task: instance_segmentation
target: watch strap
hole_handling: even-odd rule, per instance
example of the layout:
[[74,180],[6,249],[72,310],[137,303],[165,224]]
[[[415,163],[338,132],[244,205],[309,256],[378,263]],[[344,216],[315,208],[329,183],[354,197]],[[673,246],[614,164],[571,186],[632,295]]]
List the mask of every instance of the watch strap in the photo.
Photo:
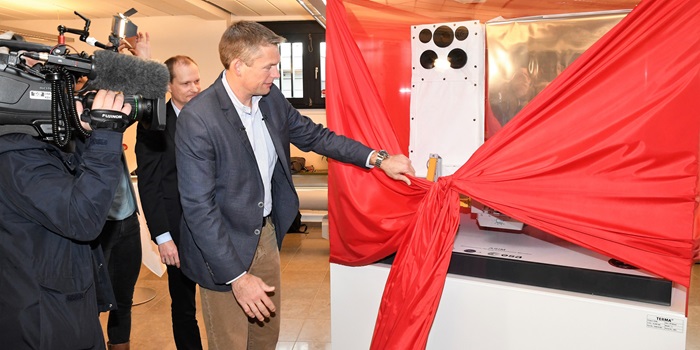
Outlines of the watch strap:
[[381,150],[377,152],[377,156],[376,157],[374,166],[378,168],[382,167],[381,166],[381,164],[385,159],[389,158],[389,155],[387,151],[385,150]]

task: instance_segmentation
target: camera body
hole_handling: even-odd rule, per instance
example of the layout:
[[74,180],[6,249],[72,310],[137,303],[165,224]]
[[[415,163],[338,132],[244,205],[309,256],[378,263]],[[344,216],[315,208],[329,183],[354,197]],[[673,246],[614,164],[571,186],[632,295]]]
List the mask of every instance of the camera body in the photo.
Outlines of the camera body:
[[51,84],[37,77],[33,77],[21,74],[8,69],[5,63],[9,55],[0,54],[0,134],[16,132],[24,133],[47,140],[51,138],[51,102],[52,98],[51,89]]
[[[74,106],[76,100],[82,101],[84,108],[91,108],[94,93],[75,89],[76,81],[85,76],[89,82],[95,79],[101,83],[100,88],[112,89],[109,83],[111,77],[99,76],[101,74],[109,74],[114,71],[113,67],[99,67],[114,63],[105,59],[112,56],[102,56],[104,61],[95,60],[95,55],[89,57],[86,53],[71,54],[64,43],[52,47],[41,44],[14,40],[0,40],[0,47],[6,47],[10,53],[0,53],[0,135],[10,133],[26,133],[46,141],[56,141],[70,136],[73,130],[85,134],[90,133],[81,128]],[[150,130],[164,130],[166,115],[164,95],[154,98],[145,98],[136,91],[125,91],[125,102],[132,104],[132,111],[129,117],[134,122],[138,121]],[[81,40],[89,40],[88,35],[89,20],[75,13],[86,20],[85,30],[77,30],[59,26],[59,32],[81,33]],[[132,64],[117,61],[121,66],[112,74],[129,75]],[[117,46],[96,45],[107,50],[117,51]],[[32,66],[28,63],[34,60],[43,63]],[[128,79],[128,76],[114,79]],[[134,75],[144,73],[134,71]]]
[[[52,105],[55,97],[52,91],[52,81],[30,75],[23,71],[10,68],[6,62],[10,56],[6,54],[0,54],[0,134],[15,133],[23,133],[31,135],[46,141],[54,140]],[[134,122],[139,121],[148,129],[155,130],[163,130],[165,126],[166,110],[164,98],[149,99],[137,94],[125,96],[125,103],[129,103],[133,106],[130,117]],[[73,100],[80,100],[86,108],[91,108],[94,93],[88,92],[74,92]],[[83,73],[77,73],[76,81]],[[66,128],[63,124],[60,128]],[[72,125],[68,127],[76,128]]]

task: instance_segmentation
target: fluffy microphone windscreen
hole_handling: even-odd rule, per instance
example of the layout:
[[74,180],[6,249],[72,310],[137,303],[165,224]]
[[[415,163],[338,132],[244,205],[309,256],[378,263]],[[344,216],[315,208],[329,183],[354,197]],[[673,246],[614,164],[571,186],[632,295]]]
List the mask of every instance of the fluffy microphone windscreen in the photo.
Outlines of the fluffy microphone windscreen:
[[87,88],[96,90],[105,89],[123,92],[126,95],[141,95],[145,98],[151,99],[164,98],[169,80],[169,71],[165,65],[154,61],[141,59],[141,58],[125,54],[121,54],[108,50],[96,50],[93,59],[95,77],[89,80],[87,84]]

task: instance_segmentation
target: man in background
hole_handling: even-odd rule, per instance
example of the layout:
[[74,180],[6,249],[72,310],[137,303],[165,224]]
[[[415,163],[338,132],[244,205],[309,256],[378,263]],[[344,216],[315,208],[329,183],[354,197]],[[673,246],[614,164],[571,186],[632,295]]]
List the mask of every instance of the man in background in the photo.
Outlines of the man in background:
[[152,239],[157,243],[161,260],[167,267],[169,292],[172,300],[171,307],[172,326],[176,347],[180,349],[202,349],[201,338],[196,317],[196,284],[181,272],[178,248],[180,241],[180,225],[182,210],[179,199],[175,155],[175,134],[177,117],[184,105],[200,92],[200,78],[198,66],[192,59],[186,56],[174,56],[165,61],[170,74],[168,89],[171,94],[171,98],[166,105],[166,126],[164,131],[151,131],[138,124],[135,150],[138,166],[138,186],[142,207]]

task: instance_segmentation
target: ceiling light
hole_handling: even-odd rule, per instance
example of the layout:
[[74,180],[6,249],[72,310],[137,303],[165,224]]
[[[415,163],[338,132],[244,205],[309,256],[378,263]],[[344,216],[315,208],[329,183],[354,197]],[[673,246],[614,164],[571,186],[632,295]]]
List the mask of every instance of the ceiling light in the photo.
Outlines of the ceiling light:
[[319,0],[296,0],[325,30],[326,26],[326,6],[325,1]]

